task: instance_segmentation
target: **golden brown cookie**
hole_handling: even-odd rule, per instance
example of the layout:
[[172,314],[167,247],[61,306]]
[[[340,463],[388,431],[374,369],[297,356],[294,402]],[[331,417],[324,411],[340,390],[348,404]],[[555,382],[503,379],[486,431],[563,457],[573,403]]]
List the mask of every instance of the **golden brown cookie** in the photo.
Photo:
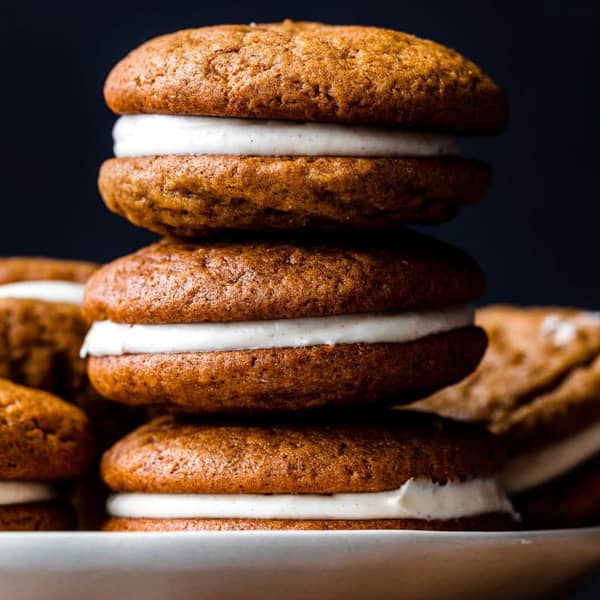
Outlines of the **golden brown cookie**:
[[569,435],[589,423],[589,419],[581,418],[581,411],[592,418],[600,418],[600,343],[600,319],[594,315],[574,309],[556,307],[522,308],[507,306],[490,306],[478,311],[476,320],[487,332],[489,343],[484,360],[473,374],[457,385],[441,391],[421,402],[418,406],[449,417],[468,421],[486,423],[494,433],[509,436],[518,449],[525,448],[556,440]]
[[506,100],[497,85],[474,64],[455,52],[438,44],[403,33],[374,27],[340,26],[286,21],[282,23],[254,25],[225,25],[185,30],[153,39],[133,51],[113,69],[105,84],[105,98],[110,108],[117,113],[164,113],[351,123],[391,124],[412,128],[446,130],[479,134],[497,133],[505,127],[507,116]]
[[85,363],[79,357],[79,351],[87,330],[87,325],[82,317],[80,307],[72,304],[52,303],[39,300],[0,298],[0,376],[29,386],[47,390],[59,394],[78,403],[80,394],[86,394],[87,380],[85,372]]
[[405,230],[392,236],[360,236],[337,240],[298,238],[294,240],[260,239],[236,241],[182,242],[163,240],[104,266],[88,281],[82,312],[89,322],[108,319],[118,322],[155,324],[209,321],[220,322],[325,316],[437,307],[469,302],[482,294],[484,287],[483,276],[474,260],[455,248],[426,236]]
[[[342,131],[366,139],[415,136],[424,144],[420,150],[400,144],[395,151],[360,145],[343,151],[327,144],[322,149],[300,146],[294,151],[276,144],[267,151],[251,146],[249,151],[235,143],[230,147],[173,144],[151,148],[135,142],[144,126],[120,131],[133,145],[102,165],[98,186],[107,206],[135,224],[165,235],[195,238],[226,231],[315,230],[382,230],[409,224],[440,222],[454,217],[462,205],[480,200],[491,175],[487,165],[454,157],[456,148],[440,148],[422,133],[430,131],[448,141],[446,133],[489,134],[500,132],[507,123],[507,103],[499,87],[475,65],[447,47],[403,33],[371,27],[337,26],[287,21],[275,24],[215,26],[177,32],[148,41],[115,66],[105,84],[105,98],[111,110],[122,114],[149,113],[178,116],[178,121],[160,121],[165,127],[188,127],[190,115],[213,117],[213,126],[238,129],[230,118],[261,120],[267,131],[275,127],[267,119],[298,123],[315,121],[341,124]],[[174,138],[167,131],[142,134],[156,140]],[[373,125],[380,130],[349,129],[345,125]],[[312,132],[319,137],[331,135],[321,128]],[[137,123],[126,116],[122,123]]]
[[0,530],[51,530],[72,528],[76,525],[75,513],[64,500],[58,499],[58,492],[50,487],[53,483],[73,479],[84,475],[91,465],[95,451],[91,422],[80,409],[47,392],[28,388],[0,379]]
[[[469,309],[461,306],[479,296],[483,288],[482,274],[472,260],[453,248],[417,234],[404,232],[393,239],[322,243],[313,240],[192,243],[163,241],[103,267],[87,284],[84,305],[85,316],[96,323],[87,339],[88,373],[93,384],[103,396],[128,404],[172,404],[190,411],[211,412],[256,412],[296,410],[323,406],[405,401],[461,379],[477,365],[486,344],[484,332],[473,326]],[[160,337],[172,348],[185,328],[199,323],[219,325],[219,331],[209,335],[209,346],[180,346],[170,350],[154,344]],[[421,319],[393,340],[369,337],[374,320],[392,315],[397,319]],[[332,321],[319,318],[353,316],[361,320],[362,335],[343,341],[339,330],[322,338],[322,330]],[[132,349],[127,345],[111,347],[119,337],[136,333],[126,325],[146,324],[146,344]],[[248,327],[277,328],[272,333],[217,347],[210,345],[243,333]],[[272,341],[289,327],[304,327],[301,333],[274,345]],[[447,312],[467,314],[465,318],[447,325]],[[98,347],[99,332],[110,329]],[[184,328],[172,331],[164,326],[180,324]],[[299,320],[317,318],[306,323]]]
[[[370,415],[360,414],[328,417],[320,420],[295,417],[249,422],[197,419],[169,416],[158,418],[128,435],[104,455],[101,468],[104,481],[116,494],[141,493],[143,501],[152,501],[151,493],[168,500],[167,494],[216,495],[248,494],[247,503],[252,504],[256,495],[292,496],[350,494],[367,494],[399,489],[408,481],[428,482],[439,490],[439,486],[493,478],[501,468],[502,455],[484,430],[417,414],[393,412]],[[128,517],[119,513],[105,525],[109,529],[281,529],[416,528],[445,529],[486,528],[514,522],[508,506],[489,512],[482,506],[477,513],[439,519],[414,515],[410,518],[325,518],[303,519],[280,517],[266,518],[205,518],[200,514],[193,518]],[[114,501],[108,508],[120,512]]]
[[102,396],[130,405],[169,404],[190,412],[247,412],[291,411],[329,406],[407,402],[461,379],[476,367],[485,349],[486,339],[482,330],[475,327],[466,327],[457,330],[433,335],[412,342],[389,344],[344,344],[289,348],[242,350],[219,352],[136,354],[91,357],[87,363],[90,380]]
[[[0,376],[31,387],[47,390],[81,407],[90,415],[99,449],[105,449],[144,420],[132,410],[102,399],[91,386],[87,376],[85,362],[78,356],[88,327],[82,316],[79,304],[30,298],[0,297]],[[4,285],[18,284],[24,282],[63,282],[83,284],[98,267],[94,263],[43,258],[11,257],[0,259],[0,296]],[[78,482],[72,500],[78,510],[80,524],[86,527],[99,524],[97,513],[102,517],[104,489],[100,489],[97,475],[89,474],[84,483]]]
[[24,387],[5,380],[0,380],[0,457],[0,480],[43,481],[65,480],[77,477],[84,473],[89,465],[94,451],[93,437],[91,431],[91,425],[86,415],[76,407],[47,392]]
[[[54,302],[33,298],[0,297],[0,376],[28,386],[48,390],[76,403],[82,401],[90,392],[85,371],[85,364],[79,357],[79,350],[87,330],[78,304],[63,302]],[[0,286],[20,282],[62,281],[83,284],[98,267],[92,263],[44,258],[0,257]]]
[[490,169],[482,163],[455,158],[437,159],[402,158],[268,157],[187,155],[168,155],[149,157],[119,158],[106,161],[100,170],[99,189],[109,209],[137,225],[162,234],[189,237],[201,237],[220,230],[299,230],[305,228],[325,230],[344,228],[359,230],[395,228],[407,223],[429,223],[446,221],[455,216],[461,205],[479,201],[490,180]]
[[[596,510],[596,519],[600,517],[600,494],[595,496],[595,485],[585,492],[586,500],[579,498],[582,486],[578,484],[580,467],[600,454],[600,315],[575,309],[554,307],[521,308],[506,306],[493,306],[478,311],[477,321],[488,333],[489,347],[480,367],[470,376],[457,385],[443,390],[416,404],[417,408],[459,419],[483,423],[503,441],[512,457],[505,476],[509,489],[515,496],[515,501],[531,524],[552,525],[552,514],[556,516],[555,526],[567,522],[567,513],[572,523],[581,523],[593,520],[591,506]],[[580,469],[587,474],[589,469]]]

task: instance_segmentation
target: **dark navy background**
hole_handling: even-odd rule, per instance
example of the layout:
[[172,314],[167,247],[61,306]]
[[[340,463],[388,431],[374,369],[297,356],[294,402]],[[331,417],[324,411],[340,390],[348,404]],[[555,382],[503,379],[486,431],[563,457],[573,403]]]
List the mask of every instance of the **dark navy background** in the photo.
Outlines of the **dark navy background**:
[[96,191],[96,172],[101,161],[111,155],[111,128],[114,118],[104,106],[101,91],[106,73],[126,52],[150,37],[181,28],[215,23],[277,20],[287,17],[388,26],[432,38],[457,49],[483,66],[507,91],[513,113],[509,130],[499,138],[466,140],[464,153],[490,161],[495,169],[495,184],[481,205],[468,209],[453,223],[435,229],[435,234],[453,241],[474,254],[481,261],[489,280],[487,300],[527,303],[562,303],[600,309],[600,288],[596,265],[600,212],[598,176],[598,113],[600,105],[598,36],[600,10],[597,2],[410,1],[350,0],[330,2],[307,0],[290,6],[280,1],[224,2],[157,1],[49,2],[23,0],[0,7],[0,39],[3,61],[0,83],[1,213],[0,254],[50,254],[104,261],[127,253],[154,238],[107,212]]
[[3,2],[0,7],[0,154],[1,215],[0,254],[43,254],[105,261],[129,252],[155,238],[108,213],[96,192],[96,175],[100,162],[111,155],[110,131],[114,118],[104,106],[101,92],[103,81],[111,66],[129,50],[150,37],[181,28],[224,22],[258,22],[290,18],[388,26],[434,39],[454,48],[476,61],[506,89],[513,113],[509,130],[498,138],[465,141],[465,154],[491,161],[495,170],[494,185],[484,202],[463,212],[458,221],[435,229],[434,233],[465,248],[480,260],[489,280],[486,301],[571,304],[600,310],[600,287],[597,261],[600,236],[600,204],[598,174],[599,51],[600,10],[598,1],[542,2],[344,0],[340,2],[306,0],[296,3],[266,0],[213,2],[166,0],[82,2]]

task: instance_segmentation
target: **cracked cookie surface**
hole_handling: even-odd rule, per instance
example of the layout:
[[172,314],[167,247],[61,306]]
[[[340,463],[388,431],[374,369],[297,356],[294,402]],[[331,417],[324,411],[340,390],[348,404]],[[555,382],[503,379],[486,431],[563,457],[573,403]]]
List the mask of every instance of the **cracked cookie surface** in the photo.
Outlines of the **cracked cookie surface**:
[[454,51],[434,42],[396,31],[372,27],[327,25],[286,21],[282,23],[251,25],[224,25],[185,30],[152,39],[133,51],[113,69],[107,80],[104,91],[107,104],[116,113],[158,113],[353,123],[388,124],[412,128],[444,130],[473,134],[493,134],[503,130],[507,119],[507,104],[501,90],[480,68]]
[[[503,456],[486,430],[417,413],[401,414],[394,412],[329,414],[325,417],[282,417],[245,422],[219,419],[197,419],[180,416],[159,417],[131,433],[105,453],[102,462],[102,476],[115,493],[188,494],[287,494],[322,494],[379,492],[397,489],[412,478],[432,480],[442,485],[450,481],[494,477],[501,467]],[[514,520],[509,513],[486,513],[476,516],[442,521],[423,519],[328,519],[182,518],[178,519],[110,518],[104,525],[105,530],[276,530],[380,529],[489,530],[514,528]]]
[[43,481],[65,480],[82,475],[89,466],[94,454],[94,445],[91,425],[86,415],[78,408],[47,392],[24,387],[0,378],[0,480]]
[[[79,351],[87,330],[79,305],[61,302],[50,302],[35,298],[0,298],[0,376],[30,387],[44,389],[76,403],[84,403],[91,394],[85,371],[85,362],[79,358]],[[0,285],[30,281],[65,281],[83,284],[99,266],[94,263],[47,258],[15,257],[0,258]]]
[[160,417],[132,432],[104,454],[101,470],[104,481],[116,492],[173,493],[324,494],[379,491],[397,488],[411,478],[428,478],[440,483],[489,476],[500,470],[502,455],[484,430],[475,427],[425,415],[395,411],[375,414],[330,416],[321,420],[317,417],[281,417],[248,422],[175,416]]
[[[302,238],[295,240],[259,239],[188,243],[165,240],[101,268],[87,283],[83,310],[87,320],[129,324],[232,323],[284,319],[441,309],[469,303],[483,292],[483,276],[473,259],[448,245],[406,230],[393,236],[340,241]],[[396,343],[319,343],[304,347],[269,347],[179,352],[153,352],[143,347],[138,353],[92,353],[88,361],[88,376],[100,395],[129,405],[170,404],[191,412],[250,413],[312,409],[324,406],[408,402],[459,380],[476,367],[486,346],[485,334],[466,319],[464,325]]]
[[491,170],[483,163],[455,158],[404,159],[319,157],[267,157],[196,155],[168,155],[164,156],[113,159],[106,161],[100,170],[99,189],[108,208],[137,225],[161,234],[185,237],[203,237],[222,230],[300,230],[306,228],[327,231],[341,228],[358,231],[397,228],[404,224],[441,222],[453,218],[463,205],[479,201],[487,188]]
[[327,244],[320,239],[256,239],[190,243],[164,240],[104,266],[87,283],[83,309],[84,315],[90,321],[107,320],[128,323],[184,323],[210,321],[218,322],[308,317],[429,308],[466,303],[480,296],[484,287],[483,275],[474,260],[455,248],[431,238],[407,230],[392,236],[362,236],[337,241],[333,236]]

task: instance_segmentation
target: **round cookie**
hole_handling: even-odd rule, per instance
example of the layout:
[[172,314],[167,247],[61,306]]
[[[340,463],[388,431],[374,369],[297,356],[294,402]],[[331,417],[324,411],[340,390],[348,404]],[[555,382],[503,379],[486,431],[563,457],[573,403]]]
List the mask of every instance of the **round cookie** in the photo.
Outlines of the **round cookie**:
[[[376,416],[351,415],[323,420],[295,418],[246,423],[167,416],[158,418],[130,434],[105,453],[101,468],[103,479],[115,493],[107,506],[112,517],[104,527],[110,530],[239,529],[288,529],[421,528],[425,529],[506,528],[514,525],[511,507],[494,478],[500,468],[501,455],[483,430],[415,414],[381,413]],[[474,486],[488,486],[482,505],[457,508],[450,499],[438,502],[445,512],[427,508],[430,498],[448,493],[461,498],[463,493],[473,496]],[[399,500],[381,509],[382,494],[399,493]],[[172,506],[182,501],[203,503],[202,507],[183,509]],[[348,498],[355,512],[348,515]]]
[[94,455],[94,443],[90,421],[81,410],[49,393],[28,388],[0,379],[0,529],[11,530],[43,530],[71,528],[75,522],[72,510],[65,501],[58,499],[55,491],[50,487],[52,483],[81,477],[90,466]]
[[108,208],[135,224],[165,235],[196,238],[224,231],[255,230],[346,229],[352,231],[391,229],[405,224],[434,223],[452,219],[462,205],[480,200],[490,180],[490,169],[482,163],[458,158],[459,149],[449,134],[489,134],[501,132],[507,122],[507,103],[499,87],[475,65],[447,47],[403,33],[371,27],[334,26],[287,21],[275,24],[207,27],[182,31],[156,38],[136,49],[113,69],[105,83],[105,98],[111,110],[122,115],[114,129],[116,159],[106,161],[100,170],[99,189]]
[[378,230],[393,228],[409,223],[435,223],[449,220],[457,214],[461,205],[476,202],[483,196],[490,179],[490,169],[483,163],[455,158],[425,158],[281,157],[191,155],[167,155],[159,156],[108,159],[100,168],[99,189],[108,208],[137,225],[161,234],[188,237],[201,237],[220,230],[296,230],[307,228],[327,231],[342,228],[354,230]]
[[600,319],[598,315],[574,309],[551,307],[522,308],[507,306],[493,306],[480,310],[476,321],[486,329],[490,341],[488,350],[479,368],[461,383],[441,391],[416,404],[417,408],[460,419],[483,423],[505,444],[511,458],[504,473],[505,482],[526,522],[532,526],[562,527],[598,522],[600,518],[600,504],[598,458],[600,454]]
[[461,379],[475,367],[485,348],[485,335],[474,325],[468,303],[482,293],[483,278],[475,262],[457,250],[420,235],[406,232],[392,240],[320,243],[312,240],[193,243],[162,241],[103,267],[88,283],[83,307],[86,318],[95,322],[84,346],[90,379],[101,395],[128,404],[171,404],[194,412],[261,412],[392,401],[416,396]]
[[[143,417],[127,407],[119,406],[100,398],[90,384],[87,376],[85,361],[78,355],[89,326],[82,317],[80,305],[83,295],[83,284],[98,267],[94,263],[43,258],[10,257],[0,259],[0,376],[31,387],[48,390],[83,408],[91,418],[100,450],[107,448],[128,431],[143,422]],[[105,492],[95,474],[91,474],[76,485],[71,498],[79,513],[81,526],[91,528],[97,527],[102,514]],[[34,529],[40,512],[37,508],[32,516],[28,505],[26,511],[20,510],[17,517],[13,508],[9,511],[12,519]],[[56,515],[55,507],[51,507],[50,514]]]
[[87,331],[87,326],[81,315],[80,304],[83,293],[83,284],[98,267],[92,263],[44,258],[31,258],[14,257],[0,259],[0,376],[30,386],[53,392],[70,401],[79,402],[90,393],[84,363],[79,357],[79,349]]
[[507,112],[506,100],[497,85],[474,64],[457,53],[434,42],[396,31],[372,27],[327,25],[286,21],[282,23],[253,25],[225,25],[185,30],[153,39],[133,51],[114,68],[107,79],[104,92],[107,103],[115,113],[169,113],[190,115],[398,125],[415,129],[448,130],[472,134],[498,133],[506,124]]

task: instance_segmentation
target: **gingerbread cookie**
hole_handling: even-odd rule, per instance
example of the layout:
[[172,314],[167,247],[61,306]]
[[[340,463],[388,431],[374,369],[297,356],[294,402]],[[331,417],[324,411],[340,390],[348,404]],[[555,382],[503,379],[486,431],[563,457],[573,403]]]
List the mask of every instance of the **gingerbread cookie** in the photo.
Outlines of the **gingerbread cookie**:
[[442,45],[399,32],[371,27],[332,26],[288,21],[278,24],[206,27],[178,32],[153,39],[132,52],[115,67],[105,83],[105,97],[110,109],[122,115],[114,129],[116,159],[107,161],[100,171],[99,188],[108,207],[137,225],[168,235],[199,237],[225,230],[372,229],[395,228],[406,223],[440,222],[454,217],[461,205],[480,200],[491,176],[486,165],[461,158],[452,134],[498,134],[507,121],[507,103],[499,87],[473,63]]
[[295,417],[248,423],[163,416],[136,430],[103,455],[102,476],[114,493],[108,503],[109,519],[106,530],[335,529],[494,529],[515,527],[513,510],[497,479],[501,457],[486,431],[418,414],[385,412],[374,415],[337,415],[325,421]]
[[476,321],[487,330],[490,342],[487,353],[478,370],[458,385],[448,388],[417,404],[420,408],[455,418],[483,423],[504,442],[511,457],[504,475],[506,484],[526,522],[533,526],[573,526],[600,522],[600,505],[598,457],[600,452],[600,315],[573,309],[550,307],[524,309],[510,306],[495,306],[480,310]]
[[74,512],[67,502],[59,498],[53,484],[82,476],[89,468],[94,455],[94,444],[91,425],[85,414],[78,408],[49,393],[24,387],[5,380],[0,380],[0,507],[0,530],[45,530],[73,528],[76,523]]
[[87,284],[84,306],[85,317],[94,322],[84,346],[91,381],[103,396],[129,404],[171,404],[188,410],[206,412],[264,412],[406,400],[457,381],[475,368],[487,344],[482,330],[474,326],[469,302],[481,295],[484,280],[476,264],[460,251],[426,237],[407,232],[400,237],[341,244],[307,240],[194,243],[163,241],[103,267]]

